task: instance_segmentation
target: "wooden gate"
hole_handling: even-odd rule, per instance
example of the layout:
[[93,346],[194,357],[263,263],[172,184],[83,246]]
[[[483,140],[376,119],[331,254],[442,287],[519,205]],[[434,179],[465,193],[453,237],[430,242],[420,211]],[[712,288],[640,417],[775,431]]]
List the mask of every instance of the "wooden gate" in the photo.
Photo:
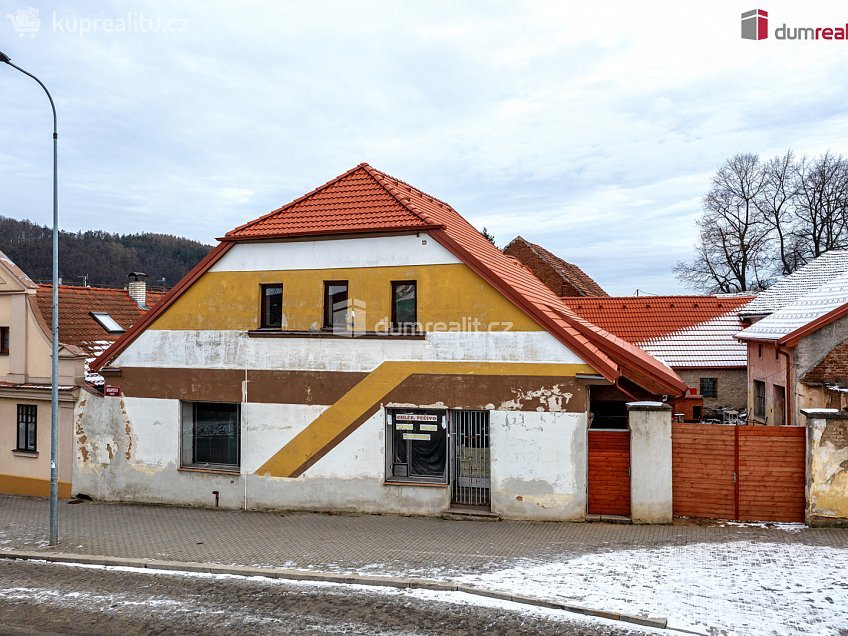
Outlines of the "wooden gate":
[[590,430],[588,432],[588,514],[630,516],[630,430]]
[[730,426],[711,424],[675,424],[672,429],[673,491],[673,513],[677,516],[730,519],[749,521],[804,521],[805,491],[806,428],[794,426]]

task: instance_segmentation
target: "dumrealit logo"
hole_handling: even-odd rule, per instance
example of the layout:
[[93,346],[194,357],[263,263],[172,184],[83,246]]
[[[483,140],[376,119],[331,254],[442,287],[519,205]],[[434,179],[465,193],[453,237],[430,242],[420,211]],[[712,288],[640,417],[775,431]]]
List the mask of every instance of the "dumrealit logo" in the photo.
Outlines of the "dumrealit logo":
[[767,39],[768,35],[768,13],[761,9],[755,9],[741,14],[741,35],[742,39],[757,40]]
[[[774,39],[779,40],[845,40],[848,32],[848,24],[835,27],[789,27],[785,22],[773,30]],[[769,16],[767,11],[760,9],[755,9],[741,13],[741,39],[756,40],[768,39]]]

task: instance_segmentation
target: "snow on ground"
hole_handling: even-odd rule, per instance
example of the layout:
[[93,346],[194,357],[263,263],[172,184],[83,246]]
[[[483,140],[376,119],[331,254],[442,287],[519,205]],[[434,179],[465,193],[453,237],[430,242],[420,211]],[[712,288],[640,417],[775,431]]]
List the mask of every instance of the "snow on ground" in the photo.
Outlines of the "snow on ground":
[[[141,575],[159,575],[221,580],[242,581],[247,583],[280,586],[292,588],[333,589],[343,592],[349,591],[361,594],[403,596],[421,601],[456,604],[492,608],[532,615],[548,620],[584,623],[601,627],[629,628],[647,634],[664,634],[661,630],[594,617],[460,592],[440,591],[421,589],[402,589],[382,586],[316,581],[304,581],[242,575],[164,570],[126,566],[107,566],[73,563],[52,563],[53,566],[137,573]],[[201,608],[206,612],[212,611],[201,599],[187,598],[144,598],[138,591],[124,592],[116,591],[106,595],[78,591],[62,593],[50,588],[48,583],[43,587],[16,587],[0,588],[0,599],[17,600],[27,600],[59,606],[71,601],[77,606],[96,610],[113,611],[119,607],[144,606],[162,612],[190,613]],[[33,563],[46,564],[46,561],[34,560]],[[226,612],[239,611],[227,607]]]
[[671,628],[690,630],[702,634],[788,635],[793,634],[848,634],[848,550],[791,543],[744,542],[702,543],[667,547],[610,551],[545,562],[520,561],[507,568],[480,574],[466,574],[458,577],[462,582],[544,598],[570,601],[590,608],[667,617]]

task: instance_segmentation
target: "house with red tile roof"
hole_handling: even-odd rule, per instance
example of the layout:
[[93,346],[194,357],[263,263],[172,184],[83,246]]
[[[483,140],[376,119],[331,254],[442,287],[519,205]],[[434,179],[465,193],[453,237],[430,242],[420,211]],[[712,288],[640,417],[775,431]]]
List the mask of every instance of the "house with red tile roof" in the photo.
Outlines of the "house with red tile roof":
[[531,243],[519,235],[505,247],[503,251],[508,256],[515,258],[528,269],[552,291],[559,296],[568,297],[601,297],[609,295],[596,282],[577,266],[564,260],[537,244]]
[[[0,464],[0,492],[7,493],[45,496],[49,494],[51,421],[51,315],[52,285],[37,285],[4,254],[0,251],[0,450],[5,456]],[[101,377],[89,373],[88,364],[144,314],[144,309],[124,290],[66,286],[59,287],[59,493],[63,498],[71,495],[73,455],[72,447],[74,410],[82,388],[104,383]]]
[[[439,514],[471,509],[477,514],[533,519],[585,519],[593,510],[586,497],[606,487],[592,484],[587,466],[587,435],[596,401],[646,402],[661,420],[644,439],[662,440],[671,417],[659,401],[683,394],[688,386],[671,368],[623,338],[581,317],[526,268],[496,248],[449,204],[366,164],[360,164],[299,198],[226,233],[212,252],[152,309],[95,360],[90,368],[121,389],[121,397],[90,397],[79,426],[82,433],[76,475],[84,492],[100,498],[206,505],[233,507]],[[620,513],[642,520],[656,519],[656,505],[647,513],[637,486],[631,502],[629,467],[625,466],[611,489]],[[634,459],[634,483],[649,484],[663,471],[647,471]]]
[[734,337],[744,325],[738,313],[755,298],[749,294],[704,296],[688,295],[587,298],[583,297],[563,297],[562,302],[581,317],[637,346],[668,365],[693,389],[702,396],[704,409],[714,410],[721,406],[740,411],[747,406],[747,348]]

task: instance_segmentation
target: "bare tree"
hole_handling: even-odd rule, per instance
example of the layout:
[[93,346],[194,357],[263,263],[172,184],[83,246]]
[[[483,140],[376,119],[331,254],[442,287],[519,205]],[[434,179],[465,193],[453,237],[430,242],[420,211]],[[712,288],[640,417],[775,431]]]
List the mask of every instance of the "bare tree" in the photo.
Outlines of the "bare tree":
[[796,202],[793,209],[795,230],[800,244],[801,256],[805,261],[813,259],[830,250],[848,247],[848,161],[841,155],[836,155],[829,152],[809,161],[805,156],[795,167],[797,186]]
[[763,169],[765,179],[764,185],[756,202],[759,211],[765,224],[769,227],[772,235],[772,259],[779,263],[779,267],[774,268],[776,274],[788,275],[803,264],[803,258],[799,252],[799,242],[794,230],[793,219],[793,211],[797,200],[799,185],[793,154],[790,148],[784,155],[775,157],[764,164]]
[[676,276],[688,286],[708,292],[738,292],[762,289],[767,285],[769,274],[767,254],[768,241],[772,228],[764,219],[758,204],[767,183],[766,171],[758,156],[753,154],[738,154],[727,160],[714,175],[711,188],[703,201],[703,212],[698,221],[699,241],[695,258],[689,262],[679,262],[674,269]]

